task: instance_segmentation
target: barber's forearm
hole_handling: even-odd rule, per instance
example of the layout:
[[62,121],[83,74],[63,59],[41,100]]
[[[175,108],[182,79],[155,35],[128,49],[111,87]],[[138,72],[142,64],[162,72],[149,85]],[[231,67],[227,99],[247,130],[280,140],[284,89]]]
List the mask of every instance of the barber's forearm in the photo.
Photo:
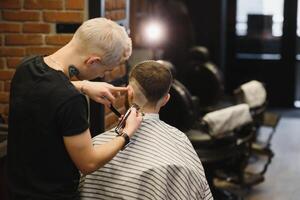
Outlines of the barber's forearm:
[[[107,163],[124,147],[125,143],[125,138],[123,137],[115,137],[115,138],[108,142],[100,145],[96,145],[95,144],[93,153],[94,153],[93,159],[94,161],[90,168],[88,172],[85,172],[85,174],[87,174],[91,173],[99,168],[103,166]],[[127,133],[129,134],[127,135],[131,135],[133,134],[133,130],[131,130],[127,127],[125,127],[123,131]]]
[[125,143],[125,139],[122,137],[117,137],[104,144],[99,145],[95,145],[93,148],[93,155],[91,155],[92,160],[91,161],[89,164],[89,167],[85,167],[87,168],[83,171],[81,172],[84,174],[88,174],[93,172],[102,167],[112,159],[123,147]]

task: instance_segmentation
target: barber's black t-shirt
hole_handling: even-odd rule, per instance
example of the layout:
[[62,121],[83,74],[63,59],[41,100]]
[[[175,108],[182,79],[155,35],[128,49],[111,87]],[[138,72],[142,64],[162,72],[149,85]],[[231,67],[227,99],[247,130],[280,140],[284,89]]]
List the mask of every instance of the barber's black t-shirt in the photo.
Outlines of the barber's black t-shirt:
[[78,195],[77,189],[79,180],[79,172],[68,154],[63,141],[63,136],[70,136],[82,133],[89,127],[87,119],[87,102],[84,96],[76,90],[76,89],[64,74],[60,71],[55,70],[46,65],[41,56],[36,56],[24,60],[18,67],[11,83],[9,121],[8,146],[8,172],[11,195],[12,199],[46,200],[51,199],[60,200],[77,199]]

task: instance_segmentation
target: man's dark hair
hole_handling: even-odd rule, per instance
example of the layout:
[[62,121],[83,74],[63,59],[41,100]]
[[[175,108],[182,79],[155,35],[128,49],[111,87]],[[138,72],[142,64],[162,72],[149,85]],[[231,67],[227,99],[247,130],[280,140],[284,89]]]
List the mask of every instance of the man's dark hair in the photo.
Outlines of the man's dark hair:
[[150,61],[145,61],[138,64],[132,69],[129,78],[130,81],[135,80],[142,87],[144,94],[149,102],[151,103],[155,103],[159,100],[165,95],[169,92],[170,87],[173,80],[172,75],[167,67],[164,66],[164,65],[152,60],[148,60]]

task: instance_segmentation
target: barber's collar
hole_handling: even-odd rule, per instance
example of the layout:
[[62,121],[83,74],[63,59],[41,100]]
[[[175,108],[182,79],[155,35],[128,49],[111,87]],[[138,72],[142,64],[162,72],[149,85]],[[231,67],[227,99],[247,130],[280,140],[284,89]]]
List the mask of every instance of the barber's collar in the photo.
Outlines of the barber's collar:
[[148,119],[159,119],[159,114],[157,113],[144,113],[143,119],[145,120]]

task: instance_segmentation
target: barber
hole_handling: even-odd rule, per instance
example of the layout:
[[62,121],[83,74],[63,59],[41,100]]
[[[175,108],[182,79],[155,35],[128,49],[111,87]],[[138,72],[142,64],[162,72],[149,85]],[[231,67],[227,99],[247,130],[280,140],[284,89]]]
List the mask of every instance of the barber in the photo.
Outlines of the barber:
[[[80,175],[79,171],[83,174],[91,173],[111,160],[125,145],[127,137],[131,137],[139,126],[142,120],[141,114],[137,112],[134,107],[128,118],[121,137],[117,137],[105,144],[93,147],[89,128],[87,102],[84,94],[94,100],[107,106],[114,102],[117,95],[121,92],[128,92],[126,87],[115,87],[107,83],[87,81],[99,77],[103,77],[106,71],[110,71],[123,62],[131,55],[131,41],[123,27],[112,21],[102,18],[96,18],[84,22],[78,29],[70,42],[49,56],[34,56],[23,60],[17,69],[11,83],[9,119],[8,150],[8,168],[10,199],[51,200],[59,200],[78,199],[78,187]],[[70,81],[71,77],[76,77],[79,81]]]

